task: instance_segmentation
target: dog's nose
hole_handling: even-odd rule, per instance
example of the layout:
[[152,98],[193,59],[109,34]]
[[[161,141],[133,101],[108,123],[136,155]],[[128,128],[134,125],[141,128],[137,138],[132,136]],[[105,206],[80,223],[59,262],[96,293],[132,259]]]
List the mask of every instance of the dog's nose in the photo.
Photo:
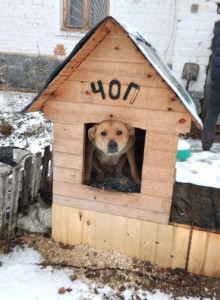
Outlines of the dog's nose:
[[117,143],[113,140],[110,140],[107,146],[108,147],[108,151],[109,153],[113,153],[117,152],[118,148],[118,147]]

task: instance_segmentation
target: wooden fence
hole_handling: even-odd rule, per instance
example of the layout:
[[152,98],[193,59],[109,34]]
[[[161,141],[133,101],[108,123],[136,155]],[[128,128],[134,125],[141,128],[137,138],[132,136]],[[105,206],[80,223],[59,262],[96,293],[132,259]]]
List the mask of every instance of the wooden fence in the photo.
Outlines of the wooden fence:
[[52,157],[50,148],[48,145],[44,151],[43,157],[41,152],[34,154],[29,154],[24,157],[21,162],[14,167],[6,167],[2,173],[0,169],[0,238],[4,238],[14,234],[16,227],[17,217],[19,212],[24,212],[28,207],[37,197],[39,193],[43,199],[51,192],[52,178]]

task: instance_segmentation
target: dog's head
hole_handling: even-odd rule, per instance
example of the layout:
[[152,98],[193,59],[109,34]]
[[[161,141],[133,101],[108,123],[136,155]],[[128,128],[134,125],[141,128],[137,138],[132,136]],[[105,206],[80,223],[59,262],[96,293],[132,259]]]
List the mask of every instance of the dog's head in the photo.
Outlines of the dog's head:
[[110,155],[118,154],[124,149],[125,149],[130,137],[134,136],[135,132],[135,129],[129,125],[121,123],[122,122],[111,120],[107,120],[95,125],[91,128],[88,131],[88,136],[91,141],[96,145],[96,147],[103,151],[105,154]]

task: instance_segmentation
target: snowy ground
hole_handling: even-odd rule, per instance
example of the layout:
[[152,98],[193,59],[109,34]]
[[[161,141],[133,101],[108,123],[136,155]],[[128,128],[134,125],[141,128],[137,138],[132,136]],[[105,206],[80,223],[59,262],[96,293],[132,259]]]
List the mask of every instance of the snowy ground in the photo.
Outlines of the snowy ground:
[[12,134],[7,137],[2,137],[0,132],[0,146],[13,146],[21,148],[25,148],[33,153],[40,151],[46,146],[51,144],[52,140],[52,123],[49,121],[44,119],[43,115],[44,114],[40,112],[24,114],[20,114],[19,111],[24,108],[27,104],[31,102],[35,95],[35,94],[24,93],[14,92],[0,92],[0,125],[2,120],[8,122],[13,128]]
[[[69,277],[72,271],[67,269],[57,270],[50,267],[43,268],[39,265],[43,258],[39,253],[30,248],[15,248],[13,252],[8,254],[0,254],[0,300],[31,300],[38,299],[42,300],[77,299],[82,299],[86,300],[95,299],[121,299],[114,296],[116,292],[109,286],[100,284],[95,282],[91,282],[84,278],[79,280],[71,281]],[[52,124],[48,121],[44,120],[42,113],[20,115],[17,112],[33,99],[34,95],[9,92],[0,92],[0,122],[3,120],[8,122],[13,128],[12,134],[7,137],[0,136],[0,146],[13,145],[21,148],[25,148],[33,152],[41,151],[46,145],[51,144],[52,138]],[[179,182],[188,182],[200,185],[210,186],[220,188],[220,144],[215,144],[211,151],[206,152],[202,151],[200,140],[191,140],[187,140],[190,144],[192,153],[189,159],[183,162],[177,162],[176,167],[177,167],[176,180]],[[142,290],[133,291],[128,288],[122,293],[125,300],[143,300],[141,299],[156,300],[173,299],[171,295],[166,295],[157,290],[153,293]],[[202,299],[200,298],[182,298],[175,299]]]
[[[33,94],[26,94],[11,92],[0,92],[0,123],[2,118],[5,118],[13,127],[13,131],[11,135],[6,138],[0,138],[0,146],[14,145],[14,146],[27,149],[33,152],[41,151],[47,145],[51,144],[52,140],[52,125],[50,121],[45,120],[41,112],[21,115],[17,112],[22,109],[26,104],[30,103],[35,95]],[[201,145],[201,141],[190,139],[188,141],[191,147],[191,156],[185,161],[177,162],[176,167],[176,181],[181,182],[213,187],[220,188],[220,143],[215,143],[210,151],[203,151]]]
[[203,186],[207,186],[216,188],[220,188],[220,143],[214,143],[210,151],[203,151],[202,148],[201,141],[199,140],[187,139],[188,143],[190,144],[191,151],[191,155],[186,161],[182,161],[176,163],[176,181],[184,183],[190,183]]
[[[42,300],[100,300],[108,299],[115,300],[119,299],[130,300],[164,300],[173,299],[172,294],[168,295],[156,290],[152,293],[141,289],[135,290],[129,287],[120,293],[120,297],[117,296],[117,292],[109,286],[83,278],[72,281],[69,277],[74,274],[71,270],[67,269],[58,270],[51,267],[43,267],[39,264],[43,261],[43,257],[36,251],[30,248],[23,248],[16,247],[10,254],[0,254],[0,300],[33,300],[37,299]],[[201,298],[184,297],[174,298],[180,300],[192,299],[196,300]]]

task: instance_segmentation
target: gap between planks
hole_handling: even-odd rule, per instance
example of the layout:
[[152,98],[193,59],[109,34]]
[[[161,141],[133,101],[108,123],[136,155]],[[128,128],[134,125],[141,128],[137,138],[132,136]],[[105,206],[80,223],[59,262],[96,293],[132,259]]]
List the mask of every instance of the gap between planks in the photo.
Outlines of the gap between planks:
[[[60,228],[60,211],[59,209],[60,205],[54,204],[53,207],[53,235],[57,240],[64,239],[60,236],[66,236],[65,231],[72,231],[72,241],[66,239],[66,243],[70,242],[74,244],[79,243],[86,243],[94,247],[101,249],[114,250],[119,251],[126,255],[131,256],[150,261],[152,263],[165,267],[174,267],[184,268],[189,236],[189,230],[183,229],[184,233],[181,235],[181,229],[168,225],[162,225],[152,222],[138,220],[125,217],[111,215],[104,213],[74,208],[66,208],[65,212],[62,217],[64,221],[64,228]],[[72,216],[74,220],[71,226],[68,220],[68,216]],[[67,214],[68,210],[72,210],[73,214]],[[178,242],[182,242],[181,247],[178,247]]]

